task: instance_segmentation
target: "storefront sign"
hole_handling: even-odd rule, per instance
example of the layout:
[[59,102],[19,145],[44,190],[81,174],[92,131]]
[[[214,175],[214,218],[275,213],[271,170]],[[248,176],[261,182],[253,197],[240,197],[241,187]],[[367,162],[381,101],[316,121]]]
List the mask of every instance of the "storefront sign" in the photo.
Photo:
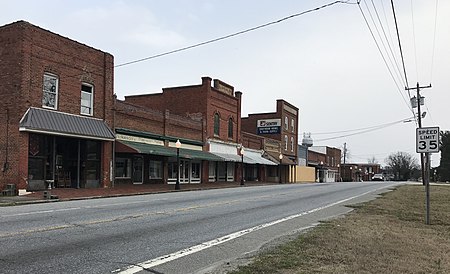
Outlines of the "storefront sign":
[[258,120],[257,123],[257,134],[277,134],[281,133],[281,119],[268,119],[266,120]]
[[164,141],[160,140],[153,139],[135,136],[130,135],[116,134],[116,139],[119,140],[129,141],[134,142],[150,144],[155,145],[159,145],[164,146]]

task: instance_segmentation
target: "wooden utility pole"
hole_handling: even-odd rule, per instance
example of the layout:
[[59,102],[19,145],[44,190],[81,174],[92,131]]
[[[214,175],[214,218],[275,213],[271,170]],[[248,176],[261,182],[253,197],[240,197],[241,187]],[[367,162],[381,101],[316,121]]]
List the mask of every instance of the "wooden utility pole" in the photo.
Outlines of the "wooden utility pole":
[[[430,204],[429,181],[429,167],[430,169],[429,160],[429,153],[420,153],[421,167],[422,180],[424,187],[425,185],[426,197],[426,224],[430,224]],[[431,84],[427,86],[420,87],[418,81],[416,87],[412,88],[406,88],[404,89],[409,90],[416,89],[417,95],[418,120],[418,127],[422,129],[422,121],[421,102],[420,89],[431,88]]]

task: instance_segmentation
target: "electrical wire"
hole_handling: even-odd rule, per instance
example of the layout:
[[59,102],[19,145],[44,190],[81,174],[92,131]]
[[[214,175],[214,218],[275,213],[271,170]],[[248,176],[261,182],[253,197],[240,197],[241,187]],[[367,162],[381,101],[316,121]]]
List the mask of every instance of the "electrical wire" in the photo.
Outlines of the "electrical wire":
[[234,37],[240,35],[276,24],[280,23],[287,20],[309,13],[338,4],[358,4],[353,2],[347,1],[336,1],[314,8],[301,12],[267,23],[254,27],[223,36],[206,41],[177,49],[162,53],[143,58],[115,65],[116,68],[125,66],[145,61],[172,54],[191,49],[205,45],[223,40]]
[[435,15],[434,30],[433,39],[432,54],[431,61],[430,78],[430,84],[432,81],[433,72],[434,62],[435,48],[436,34],[437,26],[438,4],[438,0],[436,0],[435,9]]
[[419,79],[418,67],[417,56],[416,42],[415,29],[414,10],[413,5],[413,0],[410,0],[411,5],[411,9],[412,25],[413,40],[415,61],[416,75],[416,79],[420,80]]
[[332,140],[338,139],[351,136],[358,135],[374,131],[378,130],[395,125],[396,124],[404,122],[403,120],[395,122],[394,122],[369,129],[353,133],[343,135],[332,137],[321,139],[313,140],[316,142],[318,142]]
[[[407,106],[413,114],[414,116],[414,112],[412,108],[408,102],[405,98],[390,68],[378,43],[365,15],[361,7],[360,2],[361,1],[357,1],[358,5],[360,11],[369,30],[373,39],[382,58],[389,72],[389,73],[397,88],[397,90],[401,96],[403,100]],[[407,83],[406,71],[405,73],[405,77],[406,83]],[[403,56],[402,59],[403,61]],[[404,60],[403,63],[404,65]]]
[[342,133],[346,133],[351,132],[364,130],[376,128],[388,125],[391,125],[396,124],[401,122],[405,122],[410,120],[414,118],[415,117],[409,117],[396,121],[387,123],[373,126],[361,128],[346,130],[330,132],[325,132],[313,133],[310,134],[314,135],[325,135]]
[[[389,49],[389,52],[387,50],[380,33],[379,32],[378,28],[376,28],[377,31],[384,48],[392,67],[396,68],[395,72],[397,77],[399,77],[403,82],[405,81],[402,76],[399,66],[394,54],[390,43],[388,39],[384,28],[377,9],[373,0],[371,0],[372,5],[374,10],[380,26]],[[371,17],[375,27],[376,27],[376,25],[368,7],[366,3],[366,6],[369,11],[369,13]],[[392,54],[392,57],[394,61],[392,61],[391,56]],[[390,51],[391,55],[389,55]]]

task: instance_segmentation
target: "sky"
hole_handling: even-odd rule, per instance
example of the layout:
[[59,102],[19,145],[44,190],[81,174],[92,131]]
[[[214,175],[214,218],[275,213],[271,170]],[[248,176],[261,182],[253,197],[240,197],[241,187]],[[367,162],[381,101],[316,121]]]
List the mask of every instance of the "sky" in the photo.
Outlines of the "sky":
[[[432,84],[432,88],[420,90],[426,101],[421,110],[428,112],[422,122],[424,127],[439,126],[441,130],[450,130],[449,92],[450,82],[450,1],[426,0],[394,1],[400,39],[408,84],[404,80],[404,74],[390,0],[362,0],[360,5],[339,3],[311,12],[301,13],[334,2],[325,0],[221,0],[136,0],[132,1],[104,0],[57,1],[53,0],[0,0],[1,11],[0,26],[22,19],[40,27],[112,54],[115,60],[114,91],[121,100],[127,95],[162,92],[162,88],[200,84],[203,75],[224,81],[243,93],[242,112],[244,117],[250,113],[275,112],[277,99],[283,99],[299,108],[299,141],[304,132],[310,133],[315,145],[342,148],[345,142],[349,152],[347,162],[366,163],[371,157],[384,166],[387,155],[400,151],[409,153],[416,157],[416,122],[400,122],[418,111],[410,108],[409,95],[405,88]],[[129,65],[119,66],[128,62],[150,57],[208,41],[289,17],[285,20],[222,40]],[[439,165],[440,154],[432,154],[432,166]],[[367,129],[363,134],[355,129]],[[386,125],[377,130],[371,130],[381,125]],[[412,90],[411,97],[417,92]]]

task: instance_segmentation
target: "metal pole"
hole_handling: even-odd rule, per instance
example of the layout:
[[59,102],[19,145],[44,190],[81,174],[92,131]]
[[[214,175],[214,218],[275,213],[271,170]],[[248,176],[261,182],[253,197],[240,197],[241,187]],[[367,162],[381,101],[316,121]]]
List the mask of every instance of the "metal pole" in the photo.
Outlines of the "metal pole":
[[282,184],[282,176],[281,178],[282,170],[281,161],[280,159],[279,170],[279,183]]
[[430,191],[429,172],[429,162],[430,160],[429,153],[425,153],[426,165],[425,187],[426,191],[426,224],[429,225],[430,223]]
[[244,184],[244,174],[243,163],[244,165],[243,158],[244,156],[242,152],[241,153],[241,181],[240,185],[243,186]]
[[177,178],[175,186],[175,190],[179,190],[180,188],[180,161],[179,152],[179,148],[177,148]]

